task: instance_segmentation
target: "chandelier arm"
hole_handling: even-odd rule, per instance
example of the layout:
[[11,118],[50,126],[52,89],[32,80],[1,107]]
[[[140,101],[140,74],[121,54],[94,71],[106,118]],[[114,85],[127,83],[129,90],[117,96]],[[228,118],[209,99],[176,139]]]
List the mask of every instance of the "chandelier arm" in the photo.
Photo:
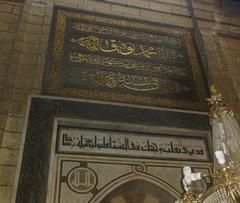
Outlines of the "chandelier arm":
[[[178,203],[240,203],[240,158],[239,154],[240,144],[240,129],[236,120],[234,116],[234,112],[230,108],[226,106],[224,102],[221,94],[218,94],[214,86],[211,86],[211,90],[212,96],[207,100],[211,106],[209,114],[209,121],[212,126],[213,144],[213,149],[215,157],[214,162],[214,169],[212,173],[191,173],[191,169],[188,168],[189,173],[184,175],[186,182],[189,181],[189,186],[185,192],[182,199]],[[201,194],[199,195],[194,194],[191,187],[193,181],[197,181],[194,174],[200,174],[202,180],[206,181],[206,178],[210,178],[213,185]]]

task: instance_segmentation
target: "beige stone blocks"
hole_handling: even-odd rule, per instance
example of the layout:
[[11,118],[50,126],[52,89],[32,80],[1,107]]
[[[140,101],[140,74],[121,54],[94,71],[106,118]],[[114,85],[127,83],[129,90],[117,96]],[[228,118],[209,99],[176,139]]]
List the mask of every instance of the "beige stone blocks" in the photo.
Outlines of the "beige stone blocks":
[[140,9],[136,8],[126,7],[124,7],[123,11],[123,15],[137,17],[141,16],[140,15]]
[[[188,16],[189,16],[189,14],[188,9],[181,6],[172,5],[168,3],[156,2],[147,2],[149,3],[144,2],[142,5],[140,0],[139,2],[138,0],[139,4],[134,4],[136,6],[132,7],[128,7],[124,5],[112,5],[112,12],[113,14],[130,16],[133,17],[142,19],[152,21],[163,23],[178,25],[186,27],[192,27],[192,23]],[[133,6],[133,0],[129,0],[129,6]],[[186,17],[184,17],[185,14]]]
[[0,41],[2,41],[13,42],[15,35],[15,33],[0,32]]
[[5,124],[7,117],[5,114],[0,114],[0,129],[4,129],[5,125]]
[[[53,13],[53,7],[46,7],[45,12],[45,16],[43,17],[51,17]],[[82,2],[84,1],[79,0],[81,1],[74,0],[79,4],[77,5],[82,5]],[[71,1],[70,0],[70,2],[71,2]]]
[[166,23],[180,26],[187,27],[191,28],[193,26],[192,23],[191,19],[187,17],[176,16],[168,14],[164,14],[164,20]]
[[140,18],[140,15],[141,9],[136,7],[129,7],[125,5],[119,5],[113,4],[111,7],[111,14],[115,15],[128,16],[126,17]]
[[112,13],[116,15],[123,15],[124,9],[124,5],[117,5],[113,4],[111,10]]
[[38,24],[28,24],[27,29],[28,33],[37,34],[42,33],[42,25]]
[[0,125],[1,129],[0,142],[1,144],[2,136],[2,129],[4,129],[6,121],[6,114],[8,111],[8,103],[1,100],[4,100],[2,99],[9,100],[10,100],[12,95],[12,91],[10,89],[6,88],[5,88],[9,81],[7,78],[8,78],[7,74],[9,73],[9,69],[13,48],[14,42],[17,30],[20,17],[20,13],[22,6],[16,5],[15,3],[1,2],[0,3],[0,70],[1,68],[0,75],[0,92],[1,106]]
[[5,131],[12,132],[21,133],[23,128],[24,120],[24,118],[15,117],[11,116],[9,116],[8,115],[6,124],[5,129]]
[[5,76],[7,73],[8,65],[6,64],[1,64],[0,67],[0,76]]
[[232,23],[237,24],[235,25],[240,25],[240,20],[239,19],[240,17],[232,17]]
[[10,166],[16,166],[17,164],[18,154],[18,150],[5,148],[0,148],[0,165],[5,166],[3,165]]
[[[182,4],[182,1],[177,1],[177,5],[175,1],[171,2],[163,1],[156,1],[136,0],[119,0],[115,1],[111,0],[107,0],[106,2],[100,2],[100,6],[102,4],[109,4],[106,9],[103,10],[103,12],[110,9],[111,4],[112,6],[112,13],[119,14],[123,14],[127,15],[132,16],[136,15],[137,18],[139,15],[139,9],[143,10],[145,12],[156,12],[171,13],[181,15],[189,15],[188,9],[187,8],[185,4]],[[91,10],[95,10],[97,8],[95,8],[99,2],[95,0],[96,4],[94,7],[91,2],[88,3],[89,0],[86,0],[86,3],[84,3],[84,7]]]
[[0,20],[0,31],[6,31],[4,32],[8,31],[9,25],[9,24],[5,22],[1,22]]
[[229,32],[229,25],[223,24],[218,23],[210,21],[206,21],[198,20],[198,24],[201,29],[204,30],[220,31],[225,32],[223,33]]
[[[49,37],[50,29],[48,33],[43,33],[41,36],[40,43],[43,43],[48,44]],[[49,27],[51,26],[47,25],[49,29],[51,28]]]
[[11,100],[12,94],[13,94],[13,90],[10,88],[5,88],[3,91],[3,98],[7,100]]
[[[27,46],[30,51],[31,48],[34,53],[36,53],[33,51],[37,51],[35,49],[36,47],[34,46],[37,46],[36,44],[40,43],[41,35],[40,33],[25,33],[24,38],[24,43],[25,41],[24,45],[26,50]],[[27,50],[23,51],[25,52]],[[35,47],[30,47],[33,46]],[[38,51],[38,46],[37,48]],[[34,44],[36,45],[33,45]]]
[[44,17],[43,16],[29,15],[31,16],[27,15],[26,20],[27,23],[34,24],[43,24]]
[[0,64],[8,64],[10,59],[11,55],[10,53],[0,53]]
[[44,24],[46,25],[50,25],[52,20],[52,17],[50,16],[45,16],[44,19]]
[[[222,25],[225,27],[227,26],[226,24],[240,25],[240,19],[239,21],[240,16],[238,14],[238,17],[234,14],[239,13],[239,9],[234,6],[230,6],[230,7],[226,5],[222,7],[220,7],[219,2],[216,1],[208,2],[203,3],[205,2],[194,1],[194,3],[195,13],[197,17],[207,19],[213,21],[215,21],[215,24],[221,23],[226,25]],[[231,27],[227,28],[231,31]],[[218,27],[223,27],[220,25],[218,25]]]
[[[7,70],[9,75],[12,75],[17,73],[17,68],[18,64],[14,62],[13,62],[8,66],[8,70]],[[17,56],[18,54],[19,53],[15,53],[13,54]]]
[[[240,78],[240,69],[238,65],[236,64],[233,65],[229,64],[228,66],[229,68],[229,72],[232,74],[237,76],[237,74]],[[239,84],[240,86],[240,83]]]
[[5,148],[14,149],[18,149],[20,148],[21,140],[21,133],[9,132],[5,131],[3,135],[2,143],[2,147]]
[[[43,78],[45,68],[45,64],[44,65],[40,64],[38,65],[37,66],[35,72],[35,76],[34,81],[36,77],[37,78],[40,77],[38,78]],[[45,63],[45,61],[43,62]]]
[[217,22],[232,23],[232,18],[229,16],[225,16],[217,14],[215,15],[214,16],[214,20]]
[[26,53],[37,54],[39,52],[40,44],[39,42],[35,43],[29,43],[25,42],[27,43],[21,44],[22,49],[21,47],[21,50],[22,52],[28,54]]
[[13,92],[12,101],[16,102],[25,103],[27,102],[28,95],[32,92],[31,91],[26,89],[27,90],[23,89],[14,89]]
[[[7,101],[2,101],[4,100],[0,101],[0,113],[5,114],[8,112],[9,106],[9,102]],[[1,135],[0,137],[0,142],[1,140]],[[5,122],[4,120],[4,124],[5,126]]]
[[214,13],[207,11],[197,9],[193,12],[195,12],[196,17],[205,19],[212,20],[214,19]]
[[[85,0],[69,0],[66,4],[66,0],[55,0],[54,3],[58,5],[69,6],[67,7],[82,8],[83,6],[83,4]],[[90,8],[87,9],[90,10]]]
[[19,15],[14,15],[10,13],[0,13],[0,20],[1,22],[12,23],[16,23],[19,19]]
[[[34,54],[29,54],[32,52],[29,52],[29,49],[25,49],[28,50],[24,52],[28,52],[21,55],[20,64],[27,65],[34,65],[36,64],[37,56]],[[31,47],[33,47],[32,45]]]
[[190,16],[190,15],[189,11],[187,7],[173,6],[171,6],[171,11],[173,14],[177,14]]
[[[213,36],[212,38],[208,38],[204,37],[205,45],[208,51],[207,53],[209,62],[209,69],[211,77],[213,82],[216,86],[218,90],[222,93],[226,101],[226,103],[238,113],[240,112],[239,97],[238,98],[240,83],[240,71],[239,66],[237,61],[240,58],[239,53],[238,45],[240,45],[240,42],[232,39],[228,38]],[[210,44],[215,46],[214,48],[210,48]]]
[[142,9],[140,13],[140,15],[144,18],[149,20],[163,22],[163,16],[165,16],[161,13],[147,10]]
[[20,15],[21,14],[23,9],[22,6],[15,5],[17,6],[14,6],[12,13],[15,14]]
[[10,53],[12,52],[13,47],[13,43],[9,42],[7,42],[3,41],[0,47],[1,52]]
[[229,41],[228,44],[231,50],[232,49],[234,51],[239,53],[240,47],[240,41],[232,40],[233,41]]
[[141,0],[127,0],[126,3],[127,5],[136,7],[137,5],[137,7],[146,8],[150,8],[150,2],[149,1]]
[[113,14],[115,14],[125,16],[129,16],[134,17],[136,18],[140,16],[140,10],[139,8],[127,7],[126,5],[120,6],[122,5],[112,5],[111,12]]
[[30,10],[30,13],[28,14],[35,16],[39,16],[43,17],[45,13],[45,8],[43,4],[43,6],[40,4],[35,4],[37,3],[33,4],[33,5]]
[[107,11],[111,11],[111,4],[109,3],[95,1],[89,0],[84,0],[84,8],[86,8],[92,10],[105,12]]
[[157,11],[166,12],[170,13],[171,11],[171,6],[167,4],[159,3],[155,2],[151,2],[150,4],[150,8]]
[[9,112],[8,114],[9,116],[24,117],[25,113],[26,106],[26,102],[23,103],[19,102],[11,102],[11,105],[8,104],[9,108]]
[[0,198],[2,202],[3,203],[10,203],[11,201],[12,190],[13,190],[12,186],[0,186]]
[[127,0],[109,0],[109,2],[115,3],[126,4],[127,4]]
[[187,5],[185,0],[157,0],[155,1],[164,2],[170,4],[177,5],[186,6]]
[[16,168],[15,166],[0,166],[0,185],[2,185],[9,186],[14,184],[14,180],[15,176]]
[[48,25],[43,25],[42,29],[42,33],[45,34],[49,34],[50,32],[50,24],[46,24]]
[[206,42],[205,47],[208,52],[215,52],[215,54],[218,50],[217,51],[217,46],[213,43],[207,43]]
[[13,87],[14,86],[15,78],[16,80],[16,75],[14,74],[9,74],[9,72],[6,78],[6,82],[5,85],[7,89]]
[[32,82],[33,78],[31,77],[26,76],[18,75],[16,81],[15,79],[15,83],[14,87],[17,88],[29,90],[32,88]]
[[219,10],[220,10],[219,4],[218,6],[213,4],[207,3],[206,1],[206,3],[198,1],[193,1],[193,7],[197,9],[202,9],[208,11],[214,12],[215,10],[215,12]]
[[234,33],[237,33],[239,36],[240,32],[240,27],[233,26],[229,26],[229,30]]
[[11,13],[14,7],[13,5],[9,4],[0,3],[0,12],[9,13]]
[[43,77],[35,77],[33,83],[33,89],[36,89],[41,90],[42,83]]

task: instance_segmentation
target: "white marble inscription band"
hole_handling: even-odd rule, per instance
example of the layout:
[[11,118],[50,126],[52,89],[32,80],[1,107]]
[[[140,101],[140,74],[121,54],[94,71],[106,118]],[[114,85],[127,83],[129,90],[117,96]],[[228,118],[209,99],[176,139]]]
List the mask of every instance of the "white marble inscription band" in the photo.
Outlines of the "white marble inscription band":
[[63,127],[60,127],[58,132],[58,144],[57,151],[60,153],[87,154],[106,155],[111,155],[133,157],[165,159],[193,160],[204,161],[208,161],[208,153],[206,143],[203,138],[181,137],[175,137],[167,135],[138,134],[130,132],[124,132],[100,130],[87,129]]

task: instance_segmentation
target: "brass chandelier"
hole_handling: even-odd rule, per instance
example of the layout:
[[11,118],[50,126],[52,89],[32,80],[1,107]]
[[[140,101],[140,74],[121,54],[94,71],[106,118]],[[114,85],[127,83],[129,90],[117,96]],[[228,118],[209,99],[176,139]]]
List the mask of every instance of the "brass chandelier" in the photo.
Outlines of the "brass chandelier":
[[[212,96],[208,100],[211,106],[209,114],[210,123],[212,127],[213,144],[213,148],[215,156],[214,161],[214,168],[213,173],[209,174],[196,173],[192,173],[190,167],[183,167],[183,174],[184,176],[182,181],[184,188],[185,192],[181,200],[176,201],[175,203],[240,203],[240,154],[239,156],[240,148],[240,129],[234,115],[233,111],[224,104],[221,94],[217,94],[213,85],[211,89]],[[214,185],[202,194],[198,195],[194,195],[191,188],[193,182],[205,178],[210,177]]]

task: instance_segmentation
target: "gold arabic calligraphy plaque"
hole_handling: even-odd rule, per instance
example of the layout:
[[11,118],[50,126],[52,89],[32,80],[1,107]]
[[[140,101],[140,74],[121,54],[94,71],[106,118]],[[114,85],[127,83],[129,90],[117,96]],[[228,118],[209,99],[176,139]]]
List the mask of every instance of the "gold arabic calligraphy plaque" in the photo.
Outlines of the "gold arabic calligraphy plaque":
[[117,102],[142,105],[184,109],[199,110],[203,111],[207,110],[205,99],[207,96],[206,86],[199,59],[194,44],[193,36],[191,30],[169,26],[150,23],[122,18],[120,18],[81,11],[71,10],[57,7],[55,9],[49,49],[49,54],[43,89],[44,94],[68,97],[72,97]]

